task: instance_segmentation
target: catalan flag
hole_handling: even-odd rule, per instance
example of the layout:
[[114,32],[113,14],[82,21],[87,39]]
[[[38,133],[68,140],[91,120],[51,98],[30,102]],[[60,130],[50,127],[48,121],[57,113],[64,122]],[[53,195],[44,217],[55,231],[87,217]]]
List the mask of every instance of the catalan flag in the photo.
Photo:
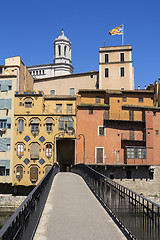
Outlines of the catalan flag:
[[118,34],[119,35],[123,35],[123,25],[121,25],[115,28],[110,31],[109,32],[110,35],[114,35]]

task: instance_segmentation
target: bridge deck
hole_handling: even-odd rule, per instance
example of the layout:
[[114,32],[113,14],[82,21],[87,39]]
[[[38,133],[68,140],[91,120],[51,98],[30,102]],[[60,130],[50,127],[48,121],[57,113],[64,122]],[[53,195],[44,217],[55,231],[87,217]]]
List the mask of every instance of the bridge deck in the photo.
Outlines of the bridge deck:
[[40,221],[35,235],[33,240],[48,240],[52,239],[61,240],[105,240],[103,239],[113,240],[126,239],[116,225],[97,200],[81,177],[75,174],[71,173],[58,173],[55,177]]

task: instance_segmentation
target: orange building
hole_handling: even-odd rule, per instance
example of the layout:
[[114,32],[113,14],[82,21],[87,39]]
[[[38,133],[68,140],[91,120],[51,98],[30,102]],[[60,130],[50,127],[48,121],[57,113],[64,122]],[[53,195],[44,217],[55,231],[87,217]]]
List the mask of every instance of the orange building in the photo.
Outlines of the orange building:
[[[154,90],[105,90],[80,90],[79,93],[81,96],[78,103],[77,110],[77,134],[83,134],[85,138],[85,163],[95,165],[112,165],[117,166],[121,165],[126,166],[142,166],[159,165],[160,163],[158,141],[159,143],[159,128],[160,110],[158,107],[154,107]],[[83,141],[79,140],[77,143],[77,163],[83,162]]]

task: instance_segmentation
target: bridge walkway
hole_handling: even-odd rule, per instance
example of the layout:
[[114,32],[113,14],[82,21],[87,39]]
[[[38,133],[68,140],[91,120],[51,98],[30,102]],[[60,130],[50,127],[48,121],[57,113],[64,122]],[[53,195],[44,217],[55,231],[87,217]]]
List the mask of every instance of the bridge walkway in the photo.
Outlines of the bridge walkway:
[[52,184],[50,192],[43,212],[36,232],[34,238],[34,240],[97,240],[122,240],[126,238],[103,208],[81,177],[73,173],[68,172],[61,172],[56,175]]

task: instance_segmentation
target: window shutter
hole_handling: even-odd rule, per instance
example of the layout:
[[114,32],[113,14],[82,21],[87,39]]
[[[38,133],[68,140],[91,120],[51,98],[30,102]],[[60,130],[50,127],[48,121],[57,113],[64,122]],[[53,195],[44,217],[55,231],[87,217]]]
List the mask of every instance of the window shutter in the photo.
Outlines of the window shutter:
[[30,168],[30,181],[32,182],[36,182],[38,179],[38,167],[33,166],[33,167]]
[[33,159],[39,159],[39,145],[36,143],[32,143],[30,147],[30,158]]
[[11,140],[10,138],[0,138],[0,152],[4,152],[8,151],[7,145],[10,144]]
[[97,148],[97,163],[103,163],[103,148]]
[[72,104],[67,104],[67,113],[72,113]]
[[56,104],[56,112],[58,113],[62,113],[62,104]]
[[0,99],[0,107],[1,111],[3,109],[11,109],[11,99]]

